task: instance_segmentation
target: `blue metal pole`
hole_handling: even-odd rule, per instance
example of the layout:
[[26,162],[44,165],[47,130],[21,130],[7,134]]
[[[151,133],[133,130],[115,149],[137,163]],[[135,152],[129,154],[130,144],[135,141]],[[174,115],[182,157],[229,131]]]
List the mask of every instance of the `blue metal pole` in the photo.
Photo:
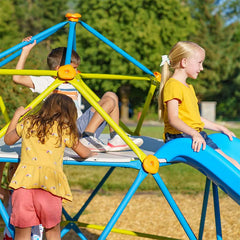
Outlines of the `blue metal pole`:
[[4,60],[0,62],[0,67],[1,67],[8,63],[17,57],[21,54],[22,50],[18,50],[18,51],[14,53],[8,57],[4,59]]
[[73,39],[73,50],[77,51],[76,50],[76,27],[75,29]]
[[207,209],[209,195],[210,185],[211,181],[207,178],[206,177],[205,189],[203,202],[201,218],[199,230],[198,240],[202,240],[204,228],[205,221]]
[[132,197],[141,183],[146,177],[148,174],[141,168],[135,180],[127,193],[120,204],[112,217],[105,228],[104,229],[102,233],[98,239],[101,240],[105,240],[112,229],[114,225],[119,218],[122,213],[126,207]]
[[10,218],[6,210],[6,209],[3,204],[1,200],[0,201],[0,212],[3,220],[10,233],[13,239],[14,237],[14,228],[10,223]]
[[[36,38],[37,35],[32,38],[32,41],[28,42],[24,42],[25,44],[24,46],[28,44],[33,42],[35,40],[37,41],[37,45],[38,44],[54,33],[56,30],[57,29],[53,29],[53,31],[46,32],[48,33],[44,36],[41,36]],[[14,59],[20,55],[22,51],[22,49],[19,50],[3,60],[3,61],[0,62],[0,67],[4,66],[6,64]]]
[[73,219],[67,212],[63,206],[62,208],[62,213],[65,217],[67,221],[72,221]]
[[75,31],[76,22],[71,22],[70,20],[69,25],[69,32],[68,39],[67,50],[66,55],[65,64],[70,64],[71,62],[71,56],[74,43]]
[[98,192],[109,177],[112,173],[115,168],[116,167],[111,167],[102,179],[94,190],[85,203],[76,215],[74,216],[73,220],[76,221],[77,221],[83,212],[89,204],[94,197]]
[[179,221],[187,235],[191,240],[195,240],[197,239],[192,230],[188,224],[186,220],[178,207],[176,203],[172,197],[166,186],[158,173],[157,173],[153,175],[153,176],[155,180],[159,186],[162,192],[172,209]]
[[82,240],[88,240],[77,226],[78,225],[73,224],[72,228]]
[[69,232],[72,228],[72,223],[68,223],[61,231],[61,238]]
[[117,52],[130,61],[146,73],[151,75],[154,76],[154,74],[147,68],[131,56],[116,45],[101,34],[91,27],[82,21],[80,21],[80,24],[86,29],[102,41],[108,45]]
[[[44,39],[49,36],[49,33],[53,34],[55,32],[61,28],[69,22],[62,22],[36,35],[32,37],[32,41],[31,42],[40,38],[42,38]],[[1,53],[0,54],[0,58],[2,58],[16,51],[29,44],[29,42],[21,42],[13,47],[6,50]]]
[[216,230],[217,240],[222,240],[222,234],[221,223],[220,210],[219,203],[218,188],[216,184],[212,183],[213,193],[214,204],[215,218]]

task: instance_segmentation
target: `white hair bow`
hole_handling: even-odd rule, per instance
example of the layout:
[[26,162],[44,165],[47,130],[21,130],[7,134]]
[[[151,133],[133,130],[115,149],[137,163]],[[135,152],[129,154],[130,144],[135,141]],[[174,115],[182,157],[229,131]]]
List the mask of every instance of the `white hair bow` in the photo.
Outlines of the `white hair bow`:
[[168,55],[162,55],[162,61],[160,65],[160,67],[164,65],[166,61],[167,62],[169,66],[170,64],[170,59],[169,61]]

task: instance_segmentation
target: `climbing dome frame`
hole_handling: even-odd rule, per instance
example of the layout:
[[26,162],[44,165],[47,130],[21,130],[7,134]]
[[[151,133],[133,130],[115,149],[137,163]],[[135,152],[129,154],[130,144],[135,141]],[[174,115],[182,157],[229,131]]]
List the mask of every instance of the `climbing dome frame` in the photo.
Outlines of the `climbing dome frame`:
[[[134,159],[130,156],[129,161],[116,161],[116,159],[105,161],[91,161],[88,159],[84,161],[76,161],[72,158],[63,161],[66,165],[110,167],[109,169],[85,203],[74,217],[71,217],[63,207],[63,214],[67,220],[62,223],[63,228],[61,234],[63,236],[68,233],[71,229],[75,231],[82,240],[87,239],[82,232],[79,227],[88,227],[103,230],[98,239],[106,239],[111,231],[136,236],[154,239],[171,239],[169,238],[145,233],[116,229],[112,228],[119,218],[139,186],[146,177],[151,174],[176,216],[189,239],[197,239],[201,240],[203,236],[206,213],[211,182],[212,181],[215,212],[216,228],[216,239],[222,239],[220,212],[218,197],[218,187],[220,187],[235,201],[240,205],[240,175],[238,170],[237,170],[219,154],[207,147],[205,151],[200,151],[200,154],[191,151],[191,139],[177,139],[163,145],[161,140],[145,138],[146,142],[150,141],[155,150],[149,154],[142,149],[135,145],[133,141],[127,136],[125,132],[138,136],[152,98],[156,89],[160,82],[160,73],[153,73],[139,62],[84,22],[80,20],[81,15],[77,13],[66,15],[67,21],[58,24],[32,37],[31,42],[22,42],[0,54],[0,59],[5,59],[0,62],[0,68],[20,55],[23,47],[31,43],[36,40],[37,44],[47,38],[69,23],[69,30],[66,57],[65,65],[61,67],[58,71],[46,70],[30,70],[0,69],[0,75],[23,75],[46,76],[56,77],[56,79],[46,90],[34,99],[26,108],[30,107],[35,107],[56,88],[64,82],[72,84],[79,92],[96,110],[130,147],[136,156]],[[131,131],[127,126],[122,123],[118,126],[100,106],[98,103],[99,99],[95,93],[90,89],[84,81],[86,79],[134,80],[143,81],[149,81],[150,85],[141,116],[134,131]],[[76,73],[70,64],[72,49],[76,50],[76,23],[80,25],[135,65],[148,75],[147,77],[127,76],[119,75],[84,73]],[[159,167],[175,164],[180,162],[187,164],[197,169],[207,177],[203,201],[201,219],[199,229],[198,237],[196,237],[167,188],[164,182],[158,172]],[[104,183],[113,172],[116,167],[129,168],[134,169],[138,171],[137,177],[116,210],[109,222],[105,227],[95,225],[85,224],[78,221],[81,215],[101,188]],[[236,149],[239,149],[240,143],[239,139],[235,138],[232,143],[222,134],[213,134],[211,136],[217,144],[221,145],[222,149],[240,161],[240,157]],[[1,139],[2,152],[0,152],[0,162],[18,162],[20,159],[19,145],[14,147],[10,150],[4,144],[3,139]],[[0,202],[0,213],[12,236],[14,236],[14,228],[11,226],[8,214],[1,200]],[[6,121],[9,121],[3,101],[0,98],[0,106]],[[6,132],[8,124],[0,130],[0,136],[3,137]],[[225,168],[225,176],[221,175],[221,168]]]

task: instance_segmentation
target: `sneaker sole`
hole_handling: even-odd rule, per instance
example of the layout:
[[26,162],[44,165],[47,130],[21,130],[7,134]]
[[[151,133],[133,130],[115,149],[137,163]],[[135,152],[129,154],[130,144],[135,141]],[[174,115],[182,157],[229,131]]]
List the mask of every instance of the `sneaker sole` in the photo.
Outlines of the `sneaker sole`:
[[[111,144],[109,142],[106,148],[106,151],[109,152],[114,152],[127,150],[131,150],[131,148],[126,144],[127,145],[115,146]],[[134,142],[137,146],[141,146],[143,144],[143,140],[141,140],[143,139],[139,140],[135,142]]]
[[108,144],[106,148],[106,151],[109,152],[115,152],[119,151],[130,150],[131,148],[127,145],[117,146],[117,147],[111,144]]

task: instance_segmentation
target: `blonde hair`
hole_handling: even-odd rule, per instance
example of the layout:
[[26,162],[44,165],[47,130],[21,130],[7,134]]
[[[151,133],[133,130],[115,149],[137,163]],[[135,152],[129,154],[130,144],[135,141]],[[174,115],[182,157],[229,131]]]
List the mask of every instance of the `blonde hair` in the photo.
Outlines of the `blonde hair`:
[[[172,75],[174,70],[180,67],[180,61],[184,58],[188,58],[192,56],[196,51],[200,49],[205,50],[197,44],[193,42],[187,41],[179,41],[178,43],[174,45],[170,52],[168,56],[170,63],[165,62],[162,68],[161,77],[161,81],[158,94],[158,110],[159,120],[163,120],[164,103],[163,102],[163,89],[167,81]],[[171,69],[172,71],[169,70]]]

